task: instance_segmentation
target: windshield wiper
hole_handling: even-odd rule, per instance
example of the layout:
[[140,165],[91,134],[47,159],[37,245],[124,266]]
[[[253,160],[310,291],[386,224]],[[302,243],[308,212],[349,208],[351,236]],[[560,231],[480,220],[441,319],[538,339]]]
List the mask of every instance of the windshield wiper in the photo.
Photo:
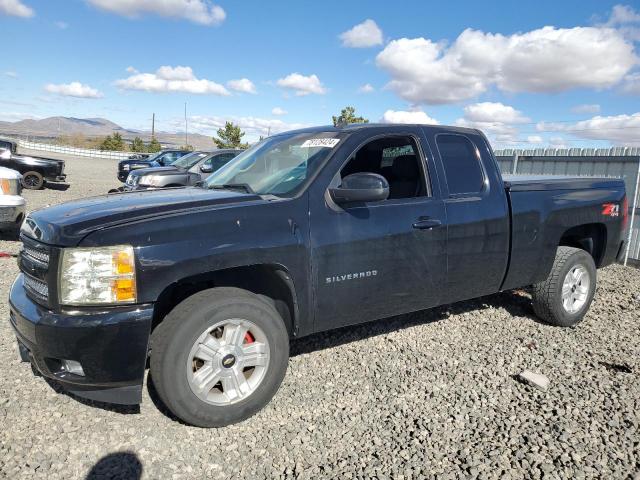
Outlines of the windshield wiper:
[[211,189],[219,189],[240,190],[244,191],[247,193],[253,194],[255,193],[250,186],[246,183],[230,183],[228,184],[224,184],[212,185],[208,187]]

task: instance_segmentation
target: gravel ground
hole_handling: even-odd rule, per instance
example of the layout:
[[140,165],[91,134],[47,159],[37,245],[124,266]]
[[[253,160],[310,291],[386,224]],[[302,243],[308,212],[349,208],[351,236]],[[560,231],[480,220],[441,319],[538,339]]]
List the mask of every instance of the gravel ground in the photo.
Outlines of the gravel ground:
[[[323,334],[293,342],[289,370],[280,390],[267,409],[243,423],[216,431],[184,426],[159,408],[152,389],[146,389],[141,408],[100,406],[65,395],[39,377],[34,377],[28,364],[19,362],[5,301],[0,310],[0,475],[9,478],[257,478],[596,478],[640,478],[640,271],[614,265],[599,272],[599,286],[594,304],[583,323],[575,329],[559,329],[536,322],[526,292],[512,292]],[[114,161],[86,159],[67,162],[72,187],[66,192],[47,190],[25,193],[30,209],[74,198],[101,193],[116,185]],[[545,374],[552,380],[546,393],[520,383],[513,377],[525,368]],[[17,271],[14,258],[0,258],[0,292],[5,298]],[[0,251],[17,253],[17,242],[0,241]]]

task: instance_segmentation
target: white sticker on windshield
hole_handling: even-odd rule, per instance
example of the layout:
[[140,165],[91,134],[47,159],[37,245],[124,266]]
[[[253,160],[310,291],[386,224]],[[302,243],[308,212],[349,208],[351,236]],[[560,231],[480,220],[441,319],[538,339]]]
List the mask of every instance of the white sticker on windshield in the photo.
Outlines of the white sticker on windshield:
[[301,148],[314,148],[321,147],[332,148],[341,140],[336,138],[317,138],[313,139],[309,139],[304,142],[301,146]]

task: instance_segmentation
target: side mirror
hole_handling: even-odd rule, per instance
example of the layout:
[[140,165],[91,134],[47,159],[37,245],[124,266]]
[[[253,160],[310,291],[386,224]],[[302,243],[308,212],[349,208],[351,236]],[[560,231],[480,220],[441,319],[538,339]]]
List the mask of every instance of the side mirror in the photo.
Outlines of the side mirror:
[[389,195],[389,185],[386,179],[382,176],[378,174],[366,172],[350,174],[342,179],[342,183],[339,187],[330,189],[329,193],[334,202],[340,205],[356,202],[370,202],[386,200]]
[[203,173],[212,173],[213,171],[213,169],[211,165],[203,164],[200,167],[200,172]]

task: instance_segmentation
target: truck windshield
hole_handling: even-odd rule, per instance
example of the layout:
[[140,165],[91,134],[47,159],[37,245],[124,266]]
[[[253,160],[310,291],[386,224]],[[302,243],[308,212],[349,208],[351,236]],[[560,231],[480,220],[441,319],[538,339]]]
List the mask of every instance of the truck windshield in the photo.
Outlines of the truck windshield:
[[265,139],[236,157],[206,179],[205,186],[209,188],[236,188],[262,195],[292,196],[308,177],[313,175],[334,149],[344,135],[336,132],[315,132],[313,133],[300,133],[284,134]]
[[178,159],[179,160],[174,161],[171,165],[179,168],[189,169],[191,168],[202,159],[212,154],[204,152],[193,152],[183,156]]

